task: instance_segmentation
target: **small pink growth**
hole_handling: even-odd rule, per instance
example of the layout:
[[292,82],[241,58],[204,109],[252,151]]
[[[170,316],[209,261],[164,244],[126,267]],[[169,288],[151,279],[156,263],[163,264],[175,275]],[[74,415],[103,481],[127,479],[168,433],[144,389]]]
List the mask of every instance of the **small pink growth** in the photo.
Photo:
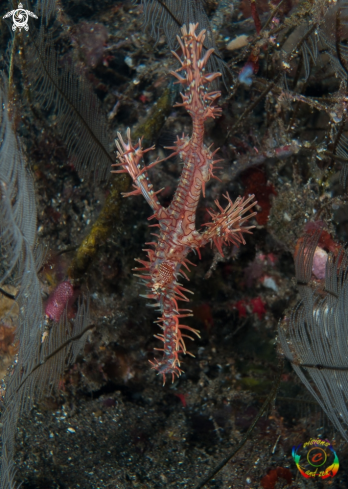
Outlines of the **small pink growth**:
[[68,281],[64,281],[57,286],[49,297],[46,303],[45,309],[45,313],[47,317],[56,322],[58,322],[60,319],[69,302],[73,298],[74,290],[72,284]]
[[274,254],[270,253],[269,254],[257,253],[253,261],[245,268],[244,273],[244,277],[245,283],[248,288],[252,287],[256,281],[261,280],[261,284],[262,282],[264,286],[264,278],[262,278],[264,272],[267,267],[271,267],[273,268],[278,259]]
[[189,396],[186,394],[179,393],[175,393],[175,396],[179,398],[184,408],[188,407],[187,406],[186,398]]
[[328,253],[324,250],[318,246],[317,246],[313,257],[312,272],[314,274],[317,279],[321,280],[325,278],[326,262],[327,264]]
[[274,265],[278,261],[278,257],[273,254],[274,253],[270,253],[267,255],[267,259],[269,263],[269,264]]
[[144,105],[147,101],[148,103],[148,101],[147,97],[143,94],[142,93],[139,97],[139,99]]
[[244,300],[240,300],[233,306],[237,309],[239,316],[240,317],[245,317],[247,316],[246,301]]
[[[313,276],[318,280],[325,280],[326,266],[328,257],[328,253],[332,253],[336,258],[342,249],[341,245],[334,240],[329,232],[325,229],[326,225],[325,221],[317,220],[319,221],[309,222],[305,225],[304,230],[307,235],[312,236],[319,232],[319,238],[313,255],[312,270]],[[298,239],[296,246],[294,256],[296,258],[302,244],[303,246],[304,237]],[[311,251],[305,249],[304,252],[307,253]]]
[[265,304],[260,297],[256,297],[256,298],[250,300],[250,303],[252,307],[252,313],[256,313],[257,314],[259,319],[261,320],[265,314],[266,312]]
[[285,146],[277,148],[274,150],[276,155],[279,157],[289,155],[287,154],[291,154],[292,150],[292,149],[291,145],[285,145]]
[[258,12],[257,11],[256,4],[256,0],[251,0],[251,14],[253,18],[257,34],[260,34],[262,27]]

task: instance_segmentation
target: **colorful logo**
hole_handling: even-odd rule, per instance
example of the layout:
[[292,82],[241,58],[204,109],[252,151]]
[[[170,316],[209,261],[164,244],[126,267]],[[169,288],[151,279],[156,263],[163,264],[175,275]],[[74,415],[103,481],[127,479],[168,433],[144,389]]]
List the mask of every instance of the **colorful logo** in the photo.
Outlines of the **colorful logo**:
[[311,439],[307,442],[292,448],[292,456],[300,473],[306,478],[313,478],[318,477],[322,479],[326,479],[330,477],[334,477],[337,473],[339,468],[339,461],[336,453],[329,440],[315,439]]

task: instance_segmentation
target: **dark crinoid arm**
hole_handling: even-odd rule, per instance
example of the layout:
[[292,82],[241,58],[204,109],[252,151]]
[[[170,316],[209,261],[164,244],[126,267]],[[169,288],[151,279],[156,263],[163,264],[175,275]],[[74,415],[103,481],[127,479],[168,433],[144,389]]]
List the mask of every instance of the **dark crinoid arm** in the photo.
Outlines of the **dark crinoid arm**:
[[348,330],[348,252],[342,248],[335,254],[329,253],[326,265],[325,278],[320,281],[311,281],[313,259],[318,244],[320,233],[310,236],[304,236],[295,257],[296,271],[301,299],[287,318],[283,320],[279,327],[279,336],[281,345],[284,352],[300,379],[315,398],[335,426],[347,441],[348,411],[348,384],[347,380],[348,366],[348,346],[347,342]]

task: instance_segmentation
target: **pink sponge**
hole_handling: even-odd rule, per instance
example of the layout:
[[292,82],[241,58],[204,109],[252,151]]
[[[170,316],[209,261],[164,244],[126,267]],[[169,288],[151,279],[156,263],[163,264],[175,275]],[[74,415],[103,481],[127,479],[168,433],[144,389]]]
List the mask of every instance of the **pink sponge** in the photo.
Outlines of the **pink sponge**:
[[317,279],[321,280],[325,278],[325,274],[327,258],[328,258],[328,253],[324,250],[321,247],[317,246],[313,257],[312,272],[314,274]]
[[68,281],[64,281],[57,286],[49,297],[46,304],[45,309],[45,314],[51,319],[57,322],[59,321],[64,311],[67,306],[69,301],[73,298],[74,292],[72,284]]

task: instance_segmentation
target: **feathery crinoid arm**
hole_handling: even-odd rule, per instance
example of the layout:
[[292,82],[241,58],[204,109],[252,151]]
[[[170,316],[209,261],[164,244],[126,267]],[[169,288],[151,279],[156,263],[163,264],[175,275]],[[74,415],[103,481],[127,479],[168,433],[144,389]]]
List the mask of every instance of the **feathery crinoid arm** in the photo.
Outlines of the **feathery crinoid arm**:
[[223,61],[215,45],[214,36],[210,21],[205,11],[203,0],[182,0],[179,2],[176,0],[140,0],[143,7],[144,24],[150,29],[150,35],[156,39],[157,44],[163,31],[171,51],[176,48],[176,37],[180,32],[181,26],[186,23],[194,22],[198,22],[201,29],[206,29],[207,35],[205,42],[205,49],[214,48],[215,55],[210,58],[209,63],[209,70],[222,72],[227,82],[228,74],[227,66]]
[[43,261],[43,250],[37,243],[36,231],[37,225],[37,215],[34,182],[22,149],[20,138],[16,134],[15,126],[10,116],[7,78],[4,72],[0,72],[0,247],[1,251],[0,270],[0,286],[15,285],[18,291],[15,298],[19,311],[16,335],[19,344],[17,357],[5,380],[5,388],[1,417],[2,418],[0,489],[11,489],[15,488],[15,465],[13,460],[18,419],[20,415],[28,413],[34,404],[56,386],[68,362],[75,362],[79,349],[84,343],[89,326],[88,301],[80,301],[74,323],[68,321],[66,310],[61,313],[62,319],[56,321],[52,316],[49,324],[45,318],[41,289],[38,272]]
[[321,228],[313,234],[308,234],[299,239],[295,260],[296,276],[301,299],[279,325],[278,331],[280,344],[285,356],[291,363],[294,370],[305,386],[322,408],[341,435],[348,441],[348,382],[347,378],[348,364],[348,345],[347,341],[348,329],[348,251],[343,248],[337,250],[337,254],[330,252],[327,257],[324,278],[313,280],[313,266],[315,255],[320,247]]
[[[113,161],[112,157],[109,153],[109,140],[106,121],[101,110],[98,98],[89,85],[86,78],[79,73],[73,62],[61,62],[55,41],[51,33],[41,25],[40,31],[36,32],[28,45],[21,55],[25,78],[31,81],[26,88],[29,92],[32,105],[41,107],[41,109],[55,116],[55,127],[66,147],[69,156],[73,158],[75,168],[82,175],[86,177],[92,170],[96,182],[101,181],[109,175],[109,168]],[[55,0],[40,0],[37,5],[41,10],[41,15],[46,17],[46,24],[54,9]]]
[[117,152],[117,157],[120,162],[111,166],[121,166],[122,170],[113,170],[112,173],[129,173],[129,174],[133,180],[133,186],[135,190],[131,192],[122,194],[126,197],[133,195],[143,195],[146,200],[155,212],[158,212],[162,207],[157,199],[157,195],[162,189],[156,192],[152,190],[153,186],[150,181],[146,171],[160,162],[158,159],[153,163],[146,167],[141,168],[141,164],[144,154],[154,149],[154,145],[146,150],[142,149],[142,142],[141,138],[135,146],[132,146],[130,130],[128,127],[127,132],[127,142],[124,141],[120,133],[117,133],[118,139],[115,140],[118,151]]

